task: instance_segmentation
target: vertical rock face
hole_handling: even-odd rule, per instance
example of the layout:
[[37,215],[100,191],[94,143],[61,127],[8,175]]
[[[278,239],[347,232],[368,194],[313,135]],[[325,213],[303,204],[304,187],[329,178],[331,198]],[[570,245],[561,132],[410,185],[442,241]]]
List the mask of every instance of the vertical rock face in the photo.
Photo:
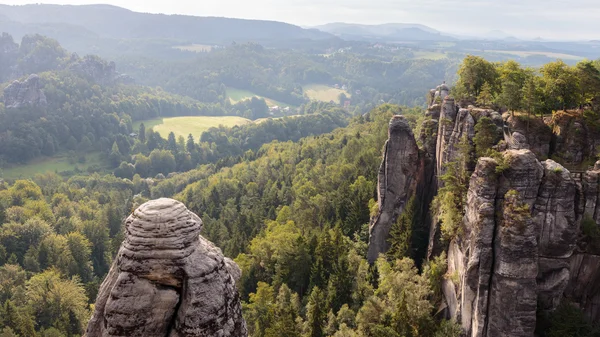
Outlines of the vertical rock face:
[[533,214],[539,245],[539,267],[538,284],[540,305],[542,310],[553,310],[559,305],[563,293],[569,281],[569,259],[573,254],[577,240],[578,227],[575,210],[576,185],[569,172],[560,165],[550,159],[542,163],[544,167],[544,176],[539,189],[538,197],[533,210]]
[[39,75],[31,74],[28,79],[23,82],[15,81],[4,89],[4,103],[6,108],[18,108],[26,106],[46,106],[47,102],[46,97],[41,88],[40,80],[38,76]]
[[[412,196],[423,203],[417,214],[421,222],[429,226],[429,257],[437,256],[447,248],[448,276],[442,283],[447,315],[461,324],[466,336],[479,337],[514,336],[533,337],[536,326],[536,313],[553,311],[564,301],[576,304],[590,320],[600,321],[600,239],[593,237],[600,228],[600,162],[587,171],[570,171],[553,160],[545,160],[549,156],[556,157],[571,168],[596,155],[600,136],[592,134],[580,112],[558,113],[550,120],[513,116],[475,107],[461,108],[439,87],[429,92],[430,105],[418,136],[423,148],[419,151],[407,124],[396,116],[390,124],[390,132],[379,177],[379,212],[370,225],[369,261],[373,262],[379,253],[387,252],[390,227],[404,210],[407,200]],[[474,171],[469,182],[462,225],[456,237],[448,244],[439,240],[439,225],[425,209],[444,182],[439,177],[446,172],[446,164],[457,159],[464,139],[472,144],[476,122],[488,116],[504,134],[505,141],[493,146],[503,157],[480,158],[475,168],[467,167],[467,171]]]
[[[453,98],[446,97],[443,104],[440,115],[438,131],[438,136],[436,152],[436,158],[437,162],[436,169],[438,177],[442,176],[446,171],[445,164],[454,160],[457,158],[461,141],[465,138],[471,142],[475,134],[474,128],[475,120],[468,109],[457,109]],[[438,186],[443,186],[442,180],[438,179]]]
[[379,172],[378,183],[378,194],[379,212],[370,225],[370,236],[368,252],[368,260],[373,263],[378,257],[380,253],[385,253],[389,248],[388,238],[391,227],[403,210],[410,197],[415,195],[418,177],[421,169],[421,163],[418,146],[416,142],[412,131],[406,119],[402,116],[394,116],[389,125],[389,138],[384,147],[384,158]]
[[102,284],[96,301],[95,310],[86,330],[86,337],[142,337],[225,336],[237,337],[247,336],[239,299],[235,284],[241,273],[236,264],[223,256],[220,250],[200,235],[202,220],[182,204],[172,199],[158,199],[140,206],[126,221],[126,238],[107,277]]
[[451,243],[449,251],[449,273],[458,276],[459,284],[454,284],[452,280],[446,280],[443,289],[449,305],[451,316],[457,318],[468,336],[532,336],[535,328],[537,292],[536,283],[537,269],[537,242],[530,209],[537,197],[537,189],[544,173],[542,167],[533,154],[527,150],[505,152],[505,160],[510,162],[510,167],[499,176],[496,172],[497,162],[489,157],[480,159],[471,180],[467,198],[467,206],[464,221],[464,233]]

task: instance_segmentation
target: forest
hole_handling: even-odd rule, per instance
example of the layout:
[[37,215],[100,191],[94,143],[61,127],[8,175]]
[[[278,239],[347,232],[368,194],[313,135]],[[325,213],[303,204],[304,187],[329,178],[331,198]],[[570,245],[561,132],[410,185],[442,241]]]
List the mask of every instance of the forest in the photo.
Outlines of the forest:
[[[442,279],[449,278],[445,253],[426,261],[416,258],[423,249],[415,238],[420,229],[408,213],[397,222],[391,238],[392,251],[371,265],[367,262],[368,223],[377,210],[377,177],[391,116],[402,113],[416,132],[423,129],[424,109],[403,107],[392,102],[421,106],[431,85],[451,76],[448,61],[379,60],[344,52],[330,57],[300,55],[292,51],[270,50],[255,44],[240,44],[199,56],[193,63],[155,64],[141,81],[147,86],[99,82],[97,78],[78,72],[69,66],[87,60],[106,69],[110,64],[100,59],[73,58],[51,39],[32,37],[34,48],[13,45],[15,57],[9,67],[24,75],[34,70],[25,62],[41,55],[54,55],[37,65],[48,105],[13,109],[0,106],[0,154],[6,163],[22,163],[39,156],[66,151],[84,159],[89,152],[101,151],[113,170],[38,175],[28,180],[0,181],[0,336],[81,337],[99,288],[124,237],[123,219],[145,201],[161,197],[176,197],[204,220],[203,234],[241,267],[243,276],[238,285],[250,336],[346,337],[361,336],[377,337],[460,336],[460,326],[439,316]],[[469,55],[458,68],[458,80],[450,92],[455,98],[500,111],[544,117],[560,110],[579,110],[591,123],[598,120],[600,89],[599,62],[583,61],[573,67],[557,60],[538,69],[524,68],[515,62],[494,63]],[[256,119],[268,116],[265,100],[255,99],[231,105],[225,95],[226,86],[234,86],[299,106],[298,115],[231,128],[217,127],[198,135],[176,138],[173,132],[165,139],[143,124],[135,131],[132,122],[160,116],[209,115],[238,115]],[[465,172],[449,171],[438,203],[447,235],[452,237],[463,197]],[[306,101],[301,85],[312,83],[345,83],[361,96],[349,110],[332,103]],[[598,328],[587,322],[575,308],[563,307],[547,320],[545,336],[560,336],[576,327],[582,336],[597,336]],[[497,141],[496,129],[481,122],[469,153],[484,157]],[[124,65],[135,78],[151,61]],[[404,90],[418,78],[422,81]]]

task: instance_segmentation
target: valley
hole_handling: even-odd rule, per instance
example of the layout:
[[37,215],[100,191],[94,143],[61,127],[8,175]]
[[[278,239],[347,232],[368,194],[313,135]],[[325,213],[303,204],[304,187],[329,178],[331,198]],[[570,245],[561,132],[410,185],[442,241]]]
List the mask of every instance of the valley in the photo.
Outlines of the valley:
[[[283,337],[600,337],[600,49],[599,40],[592,40],[584,18],[566,26],[544,6],[486,3],[394,4],[376,1],[372,3],[301,6],[286,1],[257,9],[270,20],[250,18],[257,4],[244,2],[226,12],[244,13],[244,19],[198,15],[227,4],[138,2],[143,13],[110,5],[0,5],[0,327],[0,337],[155,337],[162,336]],[[356,17],[382,22],[388,14],[399,20],[404,14],[423,23],[318,23]],[[527,39],[538,17],[539,29],[558,35],[578,29],[584,37],[563,41],[559,37]],[[501,22],[506,6],[527,14],[527,22]],[[291,12],[299,21],[309,6],[314,24],[280,22]],[[471,15],[477,7],[491,9],[478,16]]]

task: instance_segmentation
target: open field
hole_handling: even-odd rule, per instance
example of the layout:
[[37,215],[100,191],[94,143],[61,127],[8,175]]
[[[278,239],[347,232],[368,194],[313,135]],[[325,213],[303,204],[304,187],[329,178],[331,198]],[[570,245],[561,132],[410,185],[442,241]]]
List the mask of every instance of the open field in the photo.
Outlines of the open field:
[[339,100],[338,96],[342,93],[346,94],[346,96],[351,97],[351,94],[346,91],[325,85],[319,84],[313,84],[309,85],[303,86],[304,93],[312,100],[322,101],[327,102],[333,101],[339,104]]
[[190,44],[192,45],[176,46],[172,48],[177,49],[184,51],[199,52],[210,52],[213,48],[213,47],[209,45],[195,44]]
[[264,118],[258,119],[254,121],[255,124],[259,124],[269,120],[278,120],[286,118],[294,118],[299,117],[304,115],[291,115],[289,116],[273,118]]
[[191,116],[185,117],[162,118],[149,120],[138,122],[134,124],[134,130],[137,130],[142,122],[144,123],[146,130],[152,127],[154,131],[159,133],[162,137],[166,139],[170,132],[174,132],[176,138],[182,136],[187,139],[188,134],[192,134],[196,140],[200,137],[203,132],[213,127],[217,127],[221,125],[228,127],[253,123],[248,119],[235,116],[220,116],[216,117],[208,116]]
[[106,168],[106,163],[101,159],[100,152],[95,152],[86,155],[86,162],[82,164],[80,163],[73,164],[69,163],[68,156],[65,154],[57,155],[56,157],[48,158],[39,158],[27,164],[8,167],[9,168],[0,169],[0,178],[12,180],[15,179],[26,179],[42,173],[72,171],[77,168],[82,171],[86,171],[89,166],[98,166],[102,168]]
[[424,59],[435,60],[439,60],[447,58],[447,56],[445,53],[433,51],[415,51],[413,52],[414,56],[413,59]]
[[513,55],[521,57],[536,56],[545,56],[551,58],[561,59],[566,60],[583,60],[584,58],[579,56],[567,54],[559,53],[548,52],[538,51],[526,51],[492,50],[486,50],[485,53],[498,53],[502,54]]
[[278,101],[265,97],[263,97],[252,92],[247,90],[239,89],[235,88],[227,87],[226,92],[227,92],[227,96],[232,104],[234,104],[240,101],[247,100],[251,99],[252,97],[263,98],[268,106],[271,107],[275,106],[284,107],[296,108],[295,106]]

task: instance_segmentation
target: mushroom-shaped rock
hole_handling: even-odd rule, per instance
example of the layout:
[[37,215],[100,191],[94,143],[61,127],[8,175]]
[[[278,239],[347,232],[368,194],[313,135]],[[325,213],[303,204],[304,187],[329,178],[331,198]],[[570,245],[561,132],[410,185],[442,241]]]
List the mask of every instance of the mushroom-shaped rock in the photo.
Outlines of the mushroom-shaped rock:
[[95,305],[95,310],[86,330],[86,337],[165,337],[203,336],[236,337],[248,336],[242,316],[240,302],[235,284],[241,273],[237,265],[231,260],[223,256],[221,250],[201,236],[202,222],[198,216],[190,211],[180,202],[170,199],[158,199],[143,204],[126,219],[126,236],[108,275],[102,284]]

